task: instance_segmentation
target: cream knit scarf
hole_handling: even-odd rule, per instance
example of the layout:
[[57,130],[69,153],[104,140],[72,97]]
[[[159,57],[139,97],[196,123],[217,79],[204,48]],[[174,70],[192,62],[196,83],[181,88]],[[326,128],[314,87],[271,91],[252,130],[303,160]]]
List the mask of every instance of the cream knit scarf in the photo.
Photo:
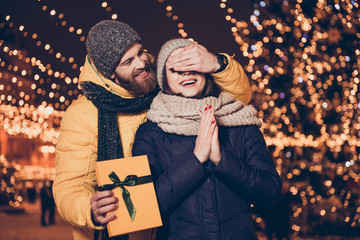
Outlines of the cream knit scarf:
[[198,113],[199,110],[203,111],[206,104],[212,105],[215,112],[215,117],[218,125],[231,127],[233,126],[256,125],[260,127],[262,122],[256,117],[257,111],[252,105],[243,106],[245,105],[239,101],[235,101],[229,94],[223,92],[217,97],[212,97],[212,96],[200,99],[187,98],[175,95],[170,95],[160,92],[154,99],[147,114],[147,118],[158,125],[163,130],[168,133],[174,133],[180,135],[192,136],[197,135],[201,119]]

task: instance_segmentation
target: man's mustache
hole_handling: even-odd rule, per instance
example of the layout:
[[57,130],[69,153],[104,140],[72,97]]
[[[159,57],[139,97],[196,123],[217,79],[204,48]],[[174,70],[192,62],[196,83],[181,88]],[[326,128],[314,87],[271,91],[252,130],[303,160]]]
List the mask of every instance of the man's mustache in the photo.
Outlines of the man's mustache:
[[135,69],[134,74],[135,77],[137,75],[144,71],[151,72],[151,70],[153,70],[152,66],[151,68],[151,63],[147,62],[145,62],[145,64],[143,68]]

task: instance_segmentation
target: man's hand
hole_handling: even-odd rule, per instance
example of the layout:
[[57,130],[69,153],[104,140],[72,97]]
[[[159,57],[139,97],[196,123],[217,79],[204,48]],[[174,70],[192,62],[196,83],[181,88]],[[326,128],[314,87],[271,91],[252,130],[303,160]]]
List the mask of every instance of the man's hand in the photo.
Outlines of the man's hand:
[[118,207],[118,198],[114,196],[114,195],[113,191],[109,190],[105,190],[107,191],[102,191],[98,192],[90,199],[92,214],[92,219],[95,225],[105,225],[109,222],[115,219],[116,217],[114,213],[110,214],[107,217],[106,215],[108,212],[116,210]]
[[212,138],[215,128],[216,125],[214,119],[214,111],[211,105],[206,107],[204,113],[198,112],[201,117],[201,119],[200,126],[198,135],[196,139],[195,146],[193,152],[201,163],[202,163],[206,162],[209,158],[211,149]]
[[204,46],[196,44],[190,44],[182,49],[179,53],[170,57],[167,61],[166,65],[169,69],[173,69],[180,72],[193,71],[203,73],[211,73],[215,72],[220,68],[220,64],[219,64],[216,56],[208,51]]

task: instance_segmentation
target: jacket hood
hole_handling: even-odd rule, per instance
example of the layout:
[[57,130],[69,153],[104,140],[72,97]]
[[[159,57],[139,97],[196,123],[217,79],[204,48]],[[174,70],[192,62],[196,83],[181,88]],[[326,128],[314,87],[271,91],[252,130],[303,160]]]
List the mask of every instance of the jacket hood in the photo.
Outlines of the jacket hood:
[[85,59],[85,63],[79,77],[79,86],[82,82],[89,81],[99,85],[103,87],[109,91],[123,98],[134,98],[134,96],[127,91],[127,90],[115,83],[109,79],[105,78],[96,68],[91,60],[88,55],[87,55]]

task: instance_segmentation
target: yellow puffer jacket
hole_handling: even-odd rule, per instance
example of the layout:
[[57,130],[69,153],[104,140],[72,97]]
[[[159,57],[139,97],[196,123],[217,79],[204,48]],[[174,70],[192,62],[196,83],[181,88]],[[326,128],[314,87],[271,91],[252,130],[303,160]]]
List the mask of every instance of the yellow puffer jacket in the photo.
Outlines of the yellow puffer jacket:
[[[97,159],[98,113],[97,108],[84,96],[80,96],[77,100],[73,101],[66,111],[62,119],[60,135],[56,149],[56,178],[53,187],[53,191],[57,207],[60,215],[67,221],[73,225],[73,236],[75,240],[93,239],[93,233],[94,229],[102,229],[102,227],[95,227],[91,219],[91,213],[90,198],[95,194],[97,187],[94,165]],[[241,65],[228,55],[227,56],[229,63],[226,69],[219,73],[213,75],[215,80],[223,90],[229,92],[234,98],[247,104],[251,98],[251,91],[248,79]],[[118,114],[118,124],[125,158],[131,156],[131,150],[137,128],[146,121],[146,111],[138,114]],[[80,83],[84,81],[91,81],[124,98],[132,98],[131,94],[121,87],[110,80],[105,78],[97,71],[87,57],[84,66],[80,75]],[[130,240],[141,240],[154,239],[155,230],[148,230],[135,233],[130,235]]]

